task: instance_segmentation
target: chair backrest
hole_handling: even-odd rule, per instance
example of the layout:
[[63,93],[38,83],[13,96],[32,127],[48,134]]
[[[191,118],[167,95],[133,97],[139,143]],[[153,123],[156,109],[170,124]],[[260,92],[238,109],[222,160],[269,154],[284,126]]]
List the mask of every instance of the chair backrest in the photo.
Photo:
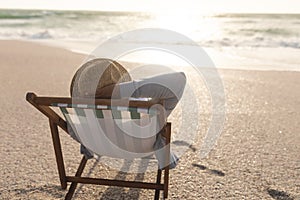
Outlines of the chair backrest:
[[63,114],[68,124],[69,133],[74,134],[77,140],[89,150],[98,155],[103,155],[118,158],[133,159],[152,155],[154,151],[154,144],[158,133],[162,127],[163,121],[158,108],[154,106],[150,107],[119,106],[107,105],[81,104],[71,103],[73,104],[54,102],[56,103],[51,103],[51,106],[59,107]]

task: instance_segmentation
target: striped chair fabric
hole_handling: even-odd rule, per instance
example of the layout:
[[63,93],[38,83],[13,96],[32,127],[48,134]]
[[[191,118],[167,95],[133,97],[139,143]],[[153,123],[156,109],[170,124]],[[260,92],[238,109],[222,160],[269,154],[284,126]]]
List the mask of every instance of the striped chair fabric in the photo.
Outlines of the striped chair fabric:
[[51,106],[59,107],[71,128],[72,132],[77,140],[89,150],[98,155],[102,155],[117,158],[124,158],[129,159],[145,157],[153,154],[153,150],[157,135],[160,129],[159,116],[159,110],[152,108],[143,108],[119,106],[93,105],[89,104],[72,104],[56,103]]

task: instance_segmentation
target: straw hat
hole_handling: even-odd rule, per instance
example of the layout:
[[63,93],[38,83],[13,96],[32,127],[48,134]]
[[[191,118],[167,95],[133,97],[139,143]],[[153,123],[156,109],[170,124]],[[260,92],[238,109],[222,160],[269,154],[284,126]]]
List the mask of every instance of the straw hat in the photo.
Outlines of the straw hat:
[[97,58],[89,61],[82,65],[76,72],[72,80],[70,88],[70,92],[72,97],[95,97],[102,98],[97,94],[101,93],[99,91],[104,87],[117,84],[117,83],[122,82],[130,81],[131,77],[127,71],[122,65],[115,61],[110,59],[101,58]]

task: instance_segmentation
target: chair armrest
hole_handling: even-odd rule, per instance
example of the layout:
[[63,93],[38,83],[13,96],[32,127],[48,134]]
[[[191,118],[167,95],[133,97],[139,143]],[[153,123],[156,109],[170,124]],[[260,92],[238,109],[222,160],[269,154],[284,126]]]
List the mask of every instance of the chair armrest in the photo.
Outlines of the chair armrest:
[[164,103],[164,99],[142,98],[134,98],[112,99],[97,99],[87,98],[55,97],[38,96],[32,92],[28,92],[26,96],[26,100],[30,102],[33,102],[39,105],[44,106],[51,106],[56,103],[69,104],[89,104],[96,105],[117,106],[128,106],[132,107],[149,108],[154,105],[158,104],[163,105]]

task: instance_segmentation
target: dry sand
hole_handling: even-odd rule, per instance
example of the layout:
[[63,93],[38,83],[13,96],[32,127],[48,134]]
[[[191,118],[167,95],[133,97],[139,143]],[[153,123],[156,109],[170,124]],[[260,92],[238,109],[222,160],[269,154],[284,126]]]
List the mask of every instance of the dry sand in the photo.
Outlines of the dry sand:
[[[226,122],[221,136],[215,148],[206,159],[200,159],[197,152],[200,140],[181,159],[177,168],[171,171],[169,199],[281,199],[288,200],[300,198],[300,73],[292,72],[221,70],[220,73],[223,78],[227,101],[227,109]],[[47,119],[33,107],[25,101],[25,92],[32,91],[41,95],[65,96],[69,94],[69,84],[74,73],[85,57],[62,49],[47,47],[33,43],[17,41],[0,41],[0,90],[1,94],[0,127],[1,142],[0,183],[0,199],[63,199],[66,192],[60,188],[53,148]],[[112,187],[87,185],[80,185],[73,199],[153,199],[153,191]],[[148,172],[145,176],[139,175],[118,173],[92,160],[88,162],[85,174],[100,177],[113,177],[150,180],[152,174]],[[79,145],[63,133],[61,137],[67,172],[73,174],[80,160]],[[199,135],[207,130],[207,123],[199,129]]]

